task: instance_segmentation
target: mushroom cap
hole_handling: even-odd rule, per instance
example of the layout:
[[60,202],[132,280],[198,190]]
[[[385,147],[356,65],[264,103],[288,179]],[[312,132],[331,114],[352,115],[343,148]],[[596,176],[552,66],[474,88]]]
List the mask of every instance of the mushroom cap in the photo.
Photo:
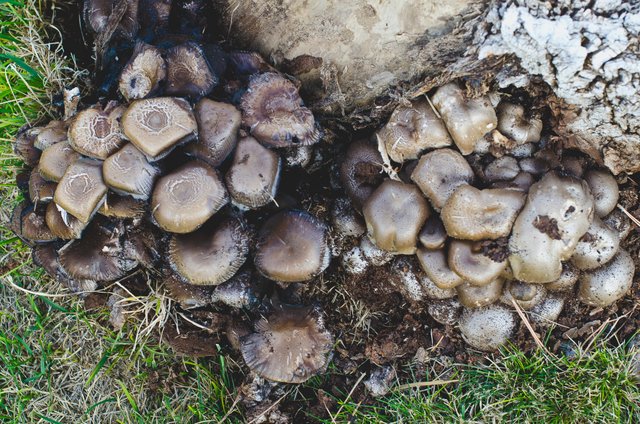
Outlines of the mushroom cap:
[[432,214],[426,221],[418,236],[421,245],[427,249],[434,250],[443,248],[448,236],[440,217],[436,214]]
[[429,302],[427,308],[428,314],[437,322],[444,325],[454,325],[458,322],[461,315],[463,307],[462,306],[457,299],[443,299],[441,300],[434,300]]
[[394,162],[402,163],[406,160],[417,159],[422,151],[450,146],[453,142],[443,123],[424,97],[410,102],[410,106],[400,105],[393,112],[386,125],[378,132],[378,136],[384,143],[389,156]]
[[507,342],[515,329],[516,323],[513,313],[505,307],[497,305],[491,305],[484,308],[474,309],[465,309],[459,321],[459,327],[465,341],[474,348],[485,351],[492,351],[496,350]]
[[529,188],[532,186],[535,181],[532,175],[529,173],[523,171],[518,173],[515,178],[510,181],[500,181],[494,182],[491,186],[491,188],[502,188],[512,190],[518,190],[524,192],[528,192]]
[[41,156],[41,151],[34,146],[37,134],[41,131],[41,128],[27,128],[29,127],[20,129],[13,144],[14,153],[22,159],[27,166],[32,167],[36,166]]
[[309,145],[317,143],[320,139],[320,133],[315,125],[315,120],[311,111],[305,107],[296,87],[293,83],[276,73],[269,72],[252,76],[247,90],[242,97],[240,106],[243,112],[243,124],[250,129],[251,134],[261,142],[271,147],[286,147],[296,145]]
[[213,292],[213,286],[208,286],[196,285],[183,282],[179,276],[172,274],[163,279],[165,289],[168,293],[169,297],[179,303],[181,307],[185,309],[196,308],[206,306],[212,303],[211,296]]
[[259,233],[254,259],[256,267],[260,273],[272,280],[282,282],[300,282],[308,280],[322,273],[329,264],[331,254],[328,244],[328,229],[324,223],[306,212],[292,210],[278,213],[265,222]]
[[542,302],[546,299],[547,291],[545,285],[539,284],[533,284],[517,281],[510,281],[505,284],[500,301],[508,306],[512,306],[512,301],[514,301],[524,310],[530,310]]
[[107,186],[103,183],[102,175],[101,162],[80,158],[69,167],[57,186],[54,196],[54,202],[68,213],[79,219],[83,223],[87,223],[105,200],[107,191]]
[[324,322],[318,310],[312,307],[279,306],[271,315],[262,318],[254,324],[254,332],[240,338],[240,350],[247,365],[260,376],[269,380],[288,383],[301,383],[326,369],[330,361],[333,342],[333,337],[325,328]]
[[220,166],[233,150],[236,146],[238,136],[237,134],[240,127],[242,117],[241,112],[232,105],[227,103],[217,102],[203,97],[195,106],[195,114],[198,125],[198,140],[185,146],[186,152],[194,157],[204,161],[215,167]]
[[504,156],[494,160],[486,166],[484,173],[485,179],[490,182],[499,181],[509,181],[515,178],[520,172],[520,168],[517,160],[510,156]]
[[161,81],[165,79],[167,71],[165,62],[159,50],[155,47],[140,41],[136,45],[131,58],[125,66],[120,75],[119,84],[119,89],[126,101],[144,98],[158,90]]
[[[137,15],[138,17],[138,1],[128,1],[123,3],[119,3],[114,0],[88,0],[84,2],[83,15],[83,20],[89,29],[92,30],[96,37],[100,36],[101,34],[110,30],[115,31],[122,36],[128,39],[133,38],[137,32],[138,28]],[[109,25],[113,22],[112,15],[120,15],[121,17],[117,23],[116,28],[109,28]],[[124,7],[124,10],[116,10],[116,6]]]
[[616,209],[602,219],[602,220],[608,227],[617,231],[620,240],[625,240],[632,230],[634,226],[629,218],[625,213],[620,210]]
[[199,98],[210,93],[218,83],[218,79],[211,70],[201,48],[194,42],[188,42],[166,49],[166,54],[167,75],[165,92],[170,95],[183,96],[194,98]]
[[577,282],[580,275],[580,271],[570,262],[562,262],[562,271],[560,277],[556,280],[552,282],[545,284],[545,288],[549,291],[554,292],[568,292],[572,290]]
[[376,188],[383,181],[383,160],[377,148],[365,140],[358,140],[350,144],[348,149],[340,166],[340,177],[346,193],[357,209],[361,209],[363,204]]
[[61,211],[59,206],[53,202],[52,202],[47,205],[45,217],[47,225],[55,237],[65,240],[76,239],[81,237],[82,232],[87,225],[71,215],[63,211]]
[[189,103],[185,99],[166,97],[159,97],[133,101],[122,117],[122,127],[125,135],[131,142],[151,160],[155,160],[167,154],[181,141],[197,133],[197,124]]
[[226,281],[234,275],[246,260],[249,252],[250,233],[242,221],[229,218],[216,225],[206,225],[191,233],[175,235],[171,238],[169,249],[169,260],[172,267],[186,282],[196,285],[218,285]]
[[44,203],[52,200],[57,184],[46,180],[40,174],[38,166],[31,171],[29,179],[29,197],[33,203],[37,203],[41,202]]
[[601,218],[607,215],[614,210],[618,202],[619,196],[619,190],[618,185],[614,177],[609,172],[602,170],[590,170],[583,176],[589,186],[594,197],[595,211],[596,216]]
[[166,175],[159,179],[153,191],[151,203],[152,215],[159,226],[167,231],[175,233],[186,233],[196,230],[229,201],[228,193],[217,171],[205,163],[198,161],[191,161],[171,173]]
[[104,161],[102,170],[104,180],[106,185],[118,193],[130,195],[135,198],[144,200],[148,199],[152,191],[154,182],[160,171],[158,167],[148,161],[144,153],[139,150],[131,143],[128,143],[123,147]]
[[125,142],[120,126],[120,119],[124,111],[124,107],[117,107],[113,105],[109,105],[103,110],[98,107],[94,107],[86,109],[78,113],[73,119],[69,127],[68,134],[68,140],[69,144],[73,149],[82,154],[89,157],[103,160],[118,150]]
[[65,121],[53,120],[42,128],[40,128],[35,138],[34,145],[38,150],[43,150],[50,146],[59,142],[66,141],[67,139],[68,124]]
[[234,308],[244,308],[249,307],[256,303],[258,299],[256,297],[251,282],[251,273],[247,271],[241,271],[225,282],[215,287],[211,296],[211,299],[214,303],[219,302]]
[[47,242],[55,240],[55,236],[46,224],[45,213],[44,208],[36,208],[26,200],[18,204],[13,210],[9,227],[16,235],[29,244]]
[[480,190],[469,185],[462,185],[457,188],[449,198],[442,209],[441,218],[448,235],[459,239],[472,240],[495,239],[508,236],[515,220],[525,201],[525,194],[516,190],[502,189],[486,189]]
[[280,175],[281,161],[278,154],[262,145],[252,137],[245,137],[239,141],[235,151],[233,161],[225,177],[226,185],[234,202],[251,209],[261,208],[271,202],[275,197]]
[[346,197],[338,197],[334,202],[331,211],[331,220],[332,226],[340,238],[359,236],[363,235],[366,230],[362,217],[356,212],[351,203]]
[[61,180],[69,166],[75,162],[81,156],[66,142],[59,142],[48,147],[43,151],[38,164],[38,169],[43,178],[49,181],[57,182]]
[[485,96],[473,99],[466,97],[462,89],[454,83],[450,83],[438,88],[432,97],[432,101],[442,118],[457,147],[464,156],[473,152],[477,141],[497,126],[497,117],[489,99]]
[[593,306],[605,307],[624,297],[633,284],[633,278],[635,271],[635,266],[632,256],[625,250],[620,250],[615,258],[605,265],[593,271],[584,272],[579,279],[579,298],[583,303]]
[[422,268],[429,278],[433,281],[435,285],[442,289],[452,289],[463,283],[463,278],[455,272],[450,269],[447,261],[444,249],[432,250],[423,248],[419,248],[417,252],[417,257]]
[[525,111],[523,106],[506,102],[502,102],[497,106],[498,130],[502,133],[520,144],[531,142],[539,142],[540,136],[543,126],[542,121],[538,118],[525,118]]
[[565,300],[563,296],[549,294],[539,303],[532,308],[529,315],[531,317],[532,321],[541,326],[546,327],[550,325],[555,325],[557,319],[564,308]]
[[609,262],[618,252],[620,241],[618,232],[610,228],[605,224],[596,215],[588,230],[580,239],[570,260],[579,270],[588,270],[597,268]]
[[428,153],[422,156],[411,175],[411,179],[422,191],[429,200],[436,211],[440,211],[449,197],[459,186],[472,183],[474,179],[474,174],[472,169],[468,163],[460,153],[451,149],[443,148]]
[[464,306],[468,308],[479,308],[493,303],[499,299],[503,290],[503,286],[504,280],[500,278],[496,278],[488,284],[481,286],[474,285],[466,281],[456,287],[459,302]]
[[402,254],[413,254],[416,250],[418,234],[430,214],[428,203],[416,186],[392,180],[386,180],[367,200],[363,207],[363,213],[366,223],[369,237],[377,246],[390,252]]
[[123,196],[108,191],[106,200],[102,204],[98,211],[101,215],[109,217],[125,219],[123,218],[140,218],[145,214],[146,204],[143,200],[138,200],[130,196]]
[[483,247],[483,243],[459,240],[452,240],[449,246],[448,255],[448,263],[450,268],[465,280],[474,285],[481,286],[488,284],[495,280],[503,271],[507,265],[506,255],[503,260],[493,260],[501,258],[491,257],[489,253]]

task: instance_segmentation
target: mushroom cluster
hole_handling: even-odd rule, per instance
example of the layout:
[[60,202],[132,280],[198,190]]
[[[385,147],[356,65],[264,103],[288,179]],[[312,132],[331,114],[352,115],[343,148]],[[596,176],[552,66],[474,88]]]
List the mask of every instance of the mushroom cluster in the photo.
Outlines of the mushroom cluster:
[[[529,311],[532,318],[542,324],[551,322],[559,316],[566,298],[575,290],[581,302],[594,307],[606,307],[624,296],[632,285],[635,268],[633,258],[619,245],[630,232],[629,222],[616,207],[620,195],[616,179],[606,170],[592,166],[577,152],[553,150],[543,131],[542,120],[508,97],[497,94],[471,99],[457,83],[449,83],[435,90],[431,97],[422,97],[397,107],[384,127],[369,140],[360,140],[350,145],[340,168],[342,184],[354,210],[346,215],[344,201],[336,203],[334,227],[345,236],[363,235],[360,244],[342,252],[342,265],[351,274],[362,274],[369,265],[381,265],[394,260],[394,269],[412,269],[408,274],[399,271],[407,296],[414,301],[428,300],[428,311],[436,321],[450,325],[458,323],[463,337],[473,348],[492,350],[505,343],[515,327],[514,307]],[[415,255],[420,266],[412,266],[405,255]]]

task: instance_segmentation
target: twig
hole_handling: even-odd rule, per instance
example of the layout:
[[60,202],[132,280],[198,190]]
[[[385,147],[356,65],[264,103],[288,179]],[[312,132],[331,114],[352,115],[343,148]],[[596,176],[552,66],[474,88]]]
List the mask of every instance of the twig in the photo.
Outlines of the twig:
[[541,349],[550,356],[553,356],[550,351],[546,348],[538,336],[533,329],[528,319],[524,313],[521,308],[512,297],[511,301],[518,314],[522,320],[538,346]]
[[248,424],[253,424],[255,423],[269,412],[279,404],[279,403],[290,393],[288,392],[284,394],[277,400],[268,408],[259,415],[249,422]]
[[219,423],[221,423],[225,422],[234,411],[236,407],[240,400],[240,393],[238,393],[233,403],[228,411],[219,421]]
[[415,388],[419,388],[433,386],[445,385],[459,382],[459,379],[455,379],[453,380],[436,380],[424,382],[419,382],[404,384],[396,387],[392,391],[402,391],[408,389]]
[[334,416],[330,417],[332,418],[332,423],[336,423],[336,417],[338,417],[344,406],[344,405],[349,399],[355,390],[356,388],[364,378],[366,374],[362,373],[350,391],[340,407]]
[[640,220],[639,220],[624,208],[622,205],[618,204],[617,203],[617,208],[621,210],[636,226],[640,227]]

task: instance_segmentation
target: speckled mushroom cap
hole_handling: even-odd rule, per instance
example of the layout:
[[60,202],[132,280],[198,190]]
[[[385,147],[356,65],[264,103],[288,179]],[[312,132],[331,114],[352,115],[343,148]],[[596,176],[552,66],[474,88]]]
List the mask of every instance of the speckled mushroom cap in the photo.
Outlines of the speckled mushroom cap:
[[152,215],[158,225],[165,230],[174,233],[186,233],[196,230],[229,201],[228,193],[217,171],[205,163],[198,161],[191,161],[171,173],[164,176],[158,180],[153,191],[151,206]]
[[402,163],[407,160],[417,159],[422,151],[450,146],[453,142],[442,121],[436,114],[425,98],[410,101],[410,105],[401,105],[395,109],[386,125],[378,132],[378,136],[384,143],[389,156],[394,162]]
[[243,112],[243,124],[248,127],[252,135],[262,143],[272,147],[286,147],[298,145],[311,145],[319,141],[321,135],[315,125],[315,120],[311,111],[305,107],[296,87],[293,83],[277,73],[263,73],[251,77],[249,87],[241,99],[241,108]]
[[263,146],[252,137],[245,137],[239,141],[234,154],[233,161],[225,177],[226,185],[234,202],[249,209],[255,209],[266,205],[275,198],[279,180],[281,164],[280,156],[273,151]]
[[584,178],[589,186],[594,197],[595,211],[596,216],[601,218],[607,215],[613,211],[618,203],[619,195],[619,190],[618,185],[614,177],[609,172],[601,170],[590,170],[585,173]]
[[278,306],[275,311],[268,316],[260,319],[254,325],[254,332],[240,338],[240,350],[247,365],[260,376],[269,380],[288,383],[301,383],[313,376],[325,370],[330,361],[333,339],[330,333],[325,329],[324,322],[318,310],[312,307]]
[[110,103],[103,111],[100,107],[93,107],[79,112],[73,119],[69,127],[68,134],[68,141],[70,146],[76,151],[84,155],[92,158],[104,160],[110,155],[117,151],[125,142],[120,126],[120,119],[124,111],[123,107],[118,106],[114,103]]
[[604,224],[601,219],[595,216],[588,230],[580,239],[570,260],[579,270],[588,270],[597,268],[609,262],[616,254],[619,248],[620,240],[618,232]]
[[515,318],[513,313],[505,307],[497,305],[490,305],[484,308],[472,309],[465,309],[459,321],[459,327],[463,337],[466,342],[473,347],[485,351],[493,351],[505,344],[514,331],[516,326]]
[[125,135],[131,142],[151,160],[156,160],[167,154],[180,142],[197,133],[197,124],[189,103],[185,99],[166,97],[160,97],[133,101],[122,117],[122,127]]
[[632,256],[625,250],[620,250],[614,259],[607,264],[595,270],[582,273],[579,280],[579,288],[578,293],[581,301],[589,305],[603,307],[610,305],[624,296],[632,286],[635,270],[635,266]]
[[54,201],[58,206],[84,223],[88,222],[104,201],[108,188],[104,183],[102,177],[101,162],[91,160],[82,158],[73,163],[67,170],[57,186],[54,196]]
[[232,105],[203,98],[195,105],[195,114],[198,125],[198,140],[185,146],[186,152],[194,157],[202,160],[215,167],[219,166],[226,159],[236,146],[238,135],[237,135],[241,122],[241,112]]
[[197,99],[210,93],[217,84],[218,80],[211,70],[201,48],[194,42],[187,42],[167,49],[166,54],[167,74],[165,92],[170,95],[185,96]]
[[136,45],[130,60],[125,66],[120,75],[119,86],[119,90],[123,96],[127,101],[144,98],[158,90],[161,81],[165,80],[166,74],[166,64],[159,50],[155,47],[140,41]]
[[413,254],[416,250],[418,235],[426,220],[430,214],[430,210],[426,200],[416,186],[392,180],[386,180],[367,200],[363,207],[363,214],[366,222],[369,238],[380,248],[393,253],[404,254]]
[[525,111],[523,106],[507,102],[502,102],[497,106],[498,130],[502,133],[520,144],[539,141],[541,132],[543,127],[542,122],[539,118],[531,118],[527,119],[525,116]]
[[328,244],[328,230],[325,224],[306,212],[293,210],[278,213],[265,222],[259,233],[254,259],[255,265],[259,272],[270,279],[281,282],[299,282],[308,280],[318,275],[326,269],[330,260],[330,250]]
[[249,252],[250,232],[245,223],[235,218],[228,218],[218,224],[214,223],[208,224],[189,234],[174,235],[170,241],[169,254],[169,260],[172,267],[186,282],[197,285],[218,285],[226,281],[234,275],[246,260]]
[[450,268],[465,280],[474,285],[481,286],[488,284],[496,279],[507,266],[506,255],[503,257],[492,258],[490,254],[485,253],[481,242],[477,242],[458,240],[452,240],[449,247],[448,256],[448,263]]
[[43,151],[38,164],[38,169],[43,178],[47,180],[57,182],[61,180],[68,167],[77,160],[81,156],[66,142],[59,142],[48,147]]
[[340,166],[340,178],[346,193],[357,209],[361,209],[364,203],[382,181],[383,177],[382,158],[376,147],[364,140],[358,140],[350,144],[348,149]]
[[145,155],[132,144],[128,143],[117,152],[109,157],[104,161],[102,170],[104,180],[107,186],[116,192],[122,194],[130,195],[137,199],[147,200],[152,192],[154,181],[160,172],[159,168],[148,161]]

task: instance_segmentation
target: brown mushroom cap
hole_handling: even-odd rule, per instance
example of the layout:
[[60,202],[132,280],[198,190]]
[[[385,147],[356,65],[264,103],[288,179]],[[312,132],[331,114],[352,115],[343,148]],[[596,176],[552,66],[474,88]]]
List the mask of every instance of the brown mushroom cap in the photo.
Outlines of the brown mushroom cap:
[[448,236],[440,217],[436,214],[432,214],[426,221],[418,236],[420,243],[424,248],[432,250],[443,248]]
[[97,289],[97,285],[95,281],[83,280],[75,280],[71,278],[61,266],[58,259],[58,253],[55,244],[49,243],[35,246],[32,254],[33,260],[35,264],[42,267],[51,276],[55,278],[73,292],[83,294],[83,292],[91,292]]
[[515,220],[525,201],[525,194],[516,190],[502,189],[488,189],[480,190],[469,185],[462,185],[457,188],[449,198],[442,209],[441,218],[449,236],[461,239],[470,240],[496,239],[502,237],[508,236]]
[[[104,32],[111,30],[128,39],[133,38],[138,30],[138,24],[137,20],[138,12],[138,1],[128,1],[123,3],[119,3],[114,0],[88,0],[84,2],[83,12],[83,20],[89,29],[97,36]],[[116,28],[109,28],[109,25],[113,22],[112,15],[120,15]],[[116,10],[116,5],[121,8]]]
[[200,47],[194,42],[188,42],[168,49],[166,52],[167,78],[165,92],[170,95],[185,96],[195,98],[199,98],[205,96],[211,92],[218,82],[217,77],[213,74],[205,57]]
[[312,307],[306,307],[280,306],[270,316],[261,318],[254,326],[254,332],[240,338],[240,349],[247,365],[260,376],[269,380],[290,383],[302,383],[327,368],[330,360],[333,341],[333,337],[325,328],[324,322],[318,310]]
[[251,209],[255,209],[266,205],[275,198],[280,175],[281,161],[278,154],[262,145],[252,137],[245,137],[239,141],[234,154],[233,162],[225,177],[226,185],[234,202]]
[[237,219],[227,219],[216,225],[206,225],[190,234],[173,235],[169,248],[169,260],[173,269],[189,283],[197,285],[218,285],[226,281],[234,275],[246,260],[249,250],[250,236],[245,224]]
[[38,150],[43,150],[54,144],[67,140],[67,122],[57,120],[53,120],[39,130],[35,138],[34,145]]
[[364,140],[358,140],[350,144],[348,149],[340,166],[340,177],[346,193],[357,209],[361,209],[364,203],[382,181],[384,176],[382,167],[383,161],[381,156],[376,147]]
[[132,103],[122,116],[122,128],[127,138],[151,160],[155,160],[167,154],[180,142],[197,133],[197,124],[189,103],[184,99],[164,97],[137,100]]
[[187,233],[195,230],[203,224],[229,201],[228,193],[217,171],[205,163],[198,161],[192,161],[159,179],[153,191],[151,206],[152,215],[159,226],[167,231],[175,233]]
[[539,141],[543,125],[539,118],[525,118],[525,111],[523,106],[501,101],[497,108],[498,126],[498,130],[503,134],[514,140],[519,144]]
[[450,268],[465,280],[474,285],[481,286],[488,284],[495,280],[503,271],[507,265],[506,256],[503,261],[496,261],[483,252],[482,243],[476,242],[457,240],[452,240],[448,253],[448,263]]
[[47,205],[45,217],[47,225],[55,236],[62,239],[67,240],[80,238],[83,230],[87,225],[71,215],[61,211],[58,205],[52,202]]
[[443,123],[438,117],[426,99],[422,98],[410,102],[410,106],[400,105],[393,112],[386,125],[378,132],[378,136],[384,143],[390,158],[395,162],[402,163],[406,160],[417,159],[422,151],[450,146],[453,142]]
[[105,184],[118,193],[130,195],[137,199],[145,200],[149,198],[153,188],[153,183],[160,171],[158,167],[150,163],[147,159],[145,155],[132,144],[128,143],[117,152],[109,157],[104,161],[102,171]]
[[67,170],[57,186],[54,196],[54,202],[64,210],[78,219],[83,223],[87,223],[98,209],[104,200],[108,189],[102,179],[101,162],[85,159],[77,159]]
[[119,85],[119,89],[125,99],[129,101],[137,99],[141,99],[155,92],[159,87],[160,82],[164,80],[166,76],[166,64],[159,50],[155,47],[139,41],[135,47],[130,60],[125,66],[120,76]]
[[633,278],[635,271],[635,266],[632,256],[625,250],[620,250],[615,258],[607,264],[593,271],[585,272],[581,275],[578,294],[581,301],[586,304],[594,306],[605,307],[624,297],[633,284]]
[[504,282],[501,278],[497,278],[489,283],[482,286],[477,286],[465,281],[460,285],[456,287],[459,302],[464,306],[468,308],[479,308],[493,303],[499,299],[502,292]]
[[186,152],[196,158],[204,161],[208,163],[212,166],[217,167],[226,159],[236,146],[238,136],[237,135],[241,122],[241,112],[232,105],[227,103],[217,102],[203,97],[195,106],[195,114],[198,125],[198,140],[185,146]]
[[390,252],[402,254],[413,254],[416,250],[418,234],[430,214],[429,205],[416,186],[392,180],[386,180],[367,200],[363,207],[363,213],[367,226],[369,238],[379,247]]
[[67,142],[61,142],[52,145],[43,151],[38,164],[39,171],[43,178],[49,181],[57,182],[61,180],[68,167],[77,160],[80,156]]
[[14,233],[28,244],[46,242],[52,241],[56,238],[46,223],[44,208],[36,208],[26,200],[14,207],[9,227]]
[[68,140],[69,144],[73,149],[82,154],[89,157],[103,160],[118,150],[125,142],[120,126],[120,119],[124,111],[124,107],[118,107],[114,104],[110,104],[103,110],[98,107],[93,107],[79,112],[73,119],[69,127],[68,134]]
[[433,103],[443,120],[456,145],[463,155],[467,155],[473,152],[477,141],[487,133],[497,127],[497,118],[494,110],[487,96],[474,99],[466,98],[463,90],[454,83],[449,83],[437,89],[432,98]]
[[441,289],[452,289],[463,283],[463,278],[455,272],[450,269],[447,260],[445,251],[443,249],[435,250],[420,248],[417,252],[417,257],[422,268],[430,279]]
[[257,301],[251,282],[251,273],[247,271],[241,271],[225,282],[215,287],[211,296],[211,301],[215,303],[219,302],[234,308],[242,308],[249,307]]
[[32,167],[36,166],[41,156],[41,151],[34,146],[37,134],[41,131],[41,128],[21,128],[19,131],[13,144],[14,153],[22,159],[27,166]]
[[243,124],[250,129],[251,134],[262,143],[272,147],[286,147],[296,145],[309,145],[314,144],[320,140],[320,134],[315,125],[315,120],[311,111],[304,106],[297,89],[293,83],[276,73],[264,73],[251,77],[249,87],[242,97],[241,106],[243,113]]
[[275,215],[265,222],[259,233],[254,260],[256,267],[260,273],[270,279],[281,282],[300,282],[308,280],[318,275],[326,269],[329,263],[331,254],[328,244],[328,230],[325,224],[306,212],[300,211],[284,211]]
[[31,171],[29,181],[29,197],[33,203],[48,202],[52,200],[56,187],[56,183],[45,180],[40,174],[38,166]]
[[473,170],[461,154],[451,149],[443,148],[428,153],[422,156],[411,175],[411,179],[422,191],[429,200],[436,211],[440,211],[449,197],[455,190],[459,186],[472,183],[474,178]]
[[595,211],[596,216],[602,218],[614,210],[618,202],[619,196],[619,190],[618,185],[614,177],[609,172],[605,171],[590,170],[583,176],[589,186],[594,197]]
[[97,212],[104,216],[116,218],[140,218],[145,214],[146,204],[143,200],[138,200],[130,196],[122,196],[108,191],[107,197]]
[[172,274],[164,278],[164,286],[168,293],[169,297],[179,303],[181,307],[185,309],[201,307],[208,305],[212,302],[211,297],[213,290],[213,286],[208,286],[196,285],[183,282],[179,276]]

